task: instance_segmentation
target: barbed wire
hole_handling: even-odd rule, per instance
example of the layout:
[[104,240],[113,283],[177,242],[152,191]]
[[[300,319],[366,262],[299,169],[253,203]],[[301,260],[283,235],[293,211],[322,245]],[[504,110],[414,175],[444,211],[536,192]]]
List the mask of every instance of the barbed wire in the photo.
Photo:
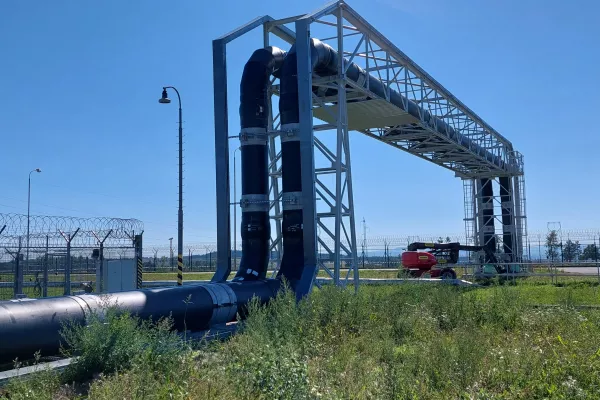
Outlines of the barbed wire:
[[7,247],[16,248],[24,246],[28,236],[30,248],[43,248],[47,246],[52,248],[65,247],[67,239],[71,238],[71,247],[76,248],[86,248],[99,245],[98,240],[106,239],[104,243],[106,247],[131,247],[133,236],[142,233],[144,228],[140,220],[105,217],[99,217],[85,218],[65,216],[47,216],[33,215],[29,217],[29,236],[27,230],[28,219],[27,215],[11,213],[0,213],[0,247]]

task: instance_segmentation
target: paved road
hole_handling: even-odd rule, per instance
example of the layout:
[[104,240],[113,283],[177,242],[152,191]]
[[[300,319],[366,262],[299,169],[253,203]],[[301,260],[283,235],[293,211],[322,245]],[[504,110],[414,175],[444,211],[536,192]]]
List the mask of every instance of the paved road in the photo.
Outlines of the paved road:
[[594,267],[575,267],[559,268],[559,272],[561,270],[566,273],[570,273],[580,275],[598,275],[598,269],[595,265]]

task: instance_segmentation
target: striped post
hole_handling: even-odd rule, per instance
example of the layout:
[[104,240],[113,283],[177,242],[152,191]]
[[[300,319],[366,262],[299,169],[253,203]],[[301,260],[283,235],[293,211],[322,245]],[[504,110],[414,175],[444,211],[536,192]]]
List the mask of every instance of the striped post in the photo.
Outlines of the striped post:
[[135,254],[137,263],[136,280],[136,285],[137,289],[142,289],[143,283],[143,270],[142,247],[142,235],[135,235]]
[[137,288],[140,289],[142,288],[143,282],[142,278],[143,276],[143,263],[141,258],[138,258],[137,261]]
[[177,281],[177,285],[180,286],[182,285],[183,277],[183,258],[182,254],[178,254],[178,262],[177,260],[178,266]]

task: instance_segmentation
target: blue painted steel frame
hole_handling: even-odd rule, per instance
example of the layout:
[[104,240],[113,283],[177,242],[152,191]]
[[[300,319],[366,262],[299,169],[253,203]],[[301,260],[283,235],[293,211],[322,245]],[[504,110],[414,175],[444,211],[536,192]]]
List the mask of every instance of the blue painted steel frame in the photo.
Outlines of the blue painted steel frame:
[[310,42],[310,19],[302,18],[295,22],[298,81],[299,129],[301,160],[302,197],[303,217],[304,268],[301,278],[296,287],[296,298],[302,298],[311,292],[317,267],[317,228],[315,174],[313,118],[312,109],[312,72]]
[[[216,282],[223,282],[227,279],[231,271],[231,230],[230,226],[231,216],[230,208],[229,151],[228,109],[227,84],[226,44],[260,26],[266,26],[275,19],[267,15],[255,19],[213,41],[213,71],[214,93],[215,143],[216,202],[217,220],[217,269],[211,281]],[[284,26],[268,26],[270,31],[284,40],[292,43],[295,39],[295,33]]]

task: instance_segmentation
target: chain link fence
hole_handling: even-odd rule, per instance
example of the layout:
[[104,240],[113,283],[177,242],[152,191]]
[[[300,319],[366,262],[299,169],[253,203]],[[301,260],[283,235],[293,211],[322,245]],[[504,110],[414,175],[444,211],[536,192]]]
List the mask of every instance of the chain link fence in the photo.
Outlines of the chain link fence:
[[[563,268],[585,268],[584,273],[592,274],[596,273],[595,269],[600,261],[600,230],[561,230],[558,244],[570,241],[578,244],[580,256],[575,259],[564,259],[562,251],[558,249],[559,258],[552,260],[547,255],[546,238],[549,232],[542,231],[529,233],[524,242],[522,266],[533,272],[554,273]],[[368,237],[358,238],[357,253],[357,261],[359,269],[397,269],[401,267],[400,256],[411,242],[453,242],[466,243],[465,234],[453,234],[439,235],[423,234],[421,235],[372,235]],[[216,268],[216,241],[212,242],[190,243],[184,245],[184,272],[214,272]],[[177,268],[175,248],[168,245],[153,245],[144,247],[144,271],[150,273],[177,274]],[[237,271],[243,250],[238,242],[237,249],[232,248],[231,255],[232,271]],[[472,270],[474,266],[469,253],[461,252],[458,269]],[[319,252],[321,265],[333,268],[333,262],[324,250]],[[276,269],[281,256],[275,248],[271,253],[270,270]],[[343,268],[350,266],[351,259],[342,259]],[[333,243],[325,243],[325,245],[332,247]],[[593,253],[589,249],[597,249]]]
[[132,260],[136,257],[135,246],[135,236],[144,233],[141,221],[130,219],[108,218],[86,218],[43,216],[32,216],[0,213],[0,300],[23,297],[33,298],[72,294],[81,291],[90,292],[96,289],[97,274],[100,263],[118,260]]

